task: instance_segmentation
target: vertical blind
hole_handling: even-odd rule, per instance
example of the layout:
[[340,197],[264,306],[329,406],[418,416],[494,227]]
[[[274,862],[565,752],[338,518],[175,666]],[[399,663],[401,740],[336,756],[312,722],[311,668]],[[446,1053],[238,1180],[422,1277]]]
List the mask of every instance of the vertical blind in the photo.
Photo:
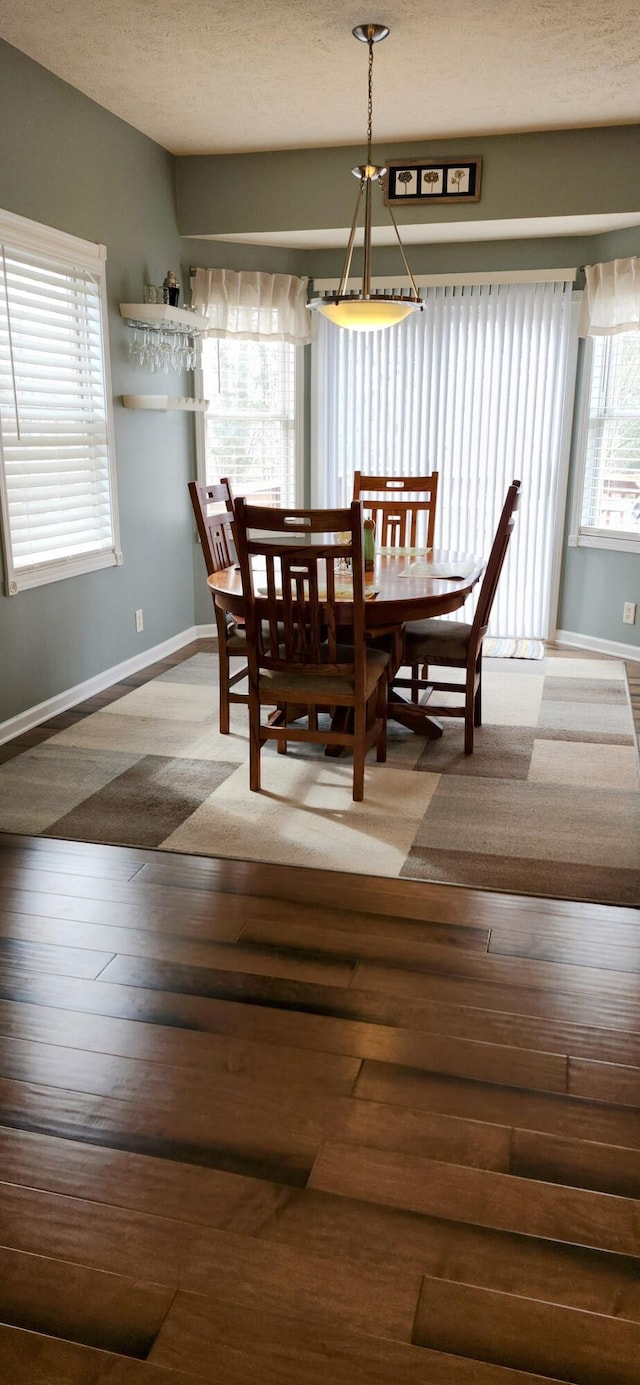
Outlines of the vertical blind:
[[522,480],[522,504],[492,614],[491,630],[494,635],[544,638],[548,633],[556,507],[558,503],[569,347],[575,336],[571,311],[571,281],[561,282],[434,287],[424,290],[425,309],[387,332],[349,333],[317,315],[313,351],[314,434],[313,451],[314,504],[343,505],[351,499],[354,469],[373,474],[402,475],[440,473],[436,527],[437,546],[488,555],[508,485],[515,477]]
[[115,542],[111,485],[100,283],[96,272],[6,244],[0,252],[0,441],[3,481],[3,513],[9,568],[15,578],[13,590],[19,589],[21,575],[73,562],[86,555],[114,554]]

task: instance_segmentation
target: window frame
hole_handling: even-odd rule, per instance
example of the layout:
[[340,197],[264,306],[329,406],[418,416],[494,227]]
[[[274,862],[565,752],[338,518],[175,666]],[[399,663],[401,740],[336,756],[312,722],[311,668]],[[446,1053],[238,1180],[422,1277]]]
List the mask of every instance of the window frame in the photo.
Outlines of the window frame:
[[99,570],[123,564],[116,479],[115,434],[113,414],[113,393],[110,362],[106,273],[106,247],[0,209],[0,248],[6,243],[15,249],[51,258],[52,264],[84,269],[92,274],[97,282],[100,323],[100,342],[105,401],[105,430],[112,536],[112,546],[108,549],[54,560],[26,569],[15,568],[4,460],[0,436],[0,524],[5,575],[5,593],[11,597],[22,591]]
[[585,526],[582,522],[590,415],[590,402],[593,379],[595,338],[587,337],[584,341],[580,390],[577,418],[576,451],[576,468],[568,543],[570,547],[592,548],[636,553],[640,554],[640,537],[620,530],[607,531],[597,526]]
[[[274,340],[273,344],[265,340],[264,345],[289,345],[294,354],[294,497],[292,503],[300,507],[304,502],[304,405],[305,395],[304,346]],[[197,478],[200,484],[207,484],[206,469],[206,429],[207,409],[196,413],[196,450]],[[203,340],[198,337],[197,346],[197,360],[195,376],[195,388],[197,396],[201,398],[205,395],[204,375],[202,362]],[[221,344],[226,338],[219,338]]]

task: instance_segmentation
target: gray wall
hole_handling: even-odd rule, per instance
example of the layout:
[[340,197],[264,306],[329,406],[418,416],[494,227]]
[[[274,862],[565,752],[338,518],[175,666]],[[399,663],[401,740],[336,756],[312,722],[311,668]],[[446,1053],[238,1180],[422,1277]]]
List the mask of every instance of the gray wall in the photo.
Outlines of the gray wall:
[[[193,419],[189,414],[133,412],[122,408],[121,393],[189,392],[186,379],[152,375],[131,363],[127,351],[127,330],[118,310],[119,301],[141,301],[145,278],[158,279],[180,264],[181,244],[177,231],[173,158],[162,149],[9,46],[0,43],[0,207],[106,246],[118,490],[124,565],[30,589],[10,598],[0,593],[0,722],[191,626],[194,619],[192,552],[184,536],[190,533],[187,482],[194,470]],[[135,634],[134,610],[144,610],[144,633]]]
[[[640,191],[634,172],[640,164],[640,126],[621,126],[609,128],[559,131],[385,146],[373,151],[375,162],[418,155],[425,157],[483,157],[481,198],[480,202],[406,207],[394,204],[398,222],[435,223],[638,211]],[[358,187],[349,170],[363,161],[363,146],[341,148],[292,150],[271,153],[215,156],[183,156],[176,161],[180,232],[189,236],[350,226]],[[374,199],[374,224],[387,224],[388,216],[381,203]]]

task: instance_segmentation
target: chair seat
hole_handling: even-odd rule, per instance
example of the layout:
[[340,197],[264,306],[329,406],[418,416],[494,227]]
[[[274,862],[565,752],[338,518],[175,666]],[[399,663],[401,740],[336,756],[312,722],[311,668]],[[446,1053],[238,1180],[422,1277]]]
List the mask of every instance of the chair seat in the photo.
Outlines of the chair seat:
[[470,634],[472,628],[470,624],[438,618],[433,618],[421,621],[409,622],[404,626],[405,638],[405,663],[437,663],[439,659],[460,659],[464,664]]
[[[340,705],[342,699],[351,699],[354,694],[354,683],[352,678],[339,675],[321,675],[284,671],[262,670],[260,677],[260,696],[265,700],[299,702],[304,705],[308,696],[326,695],[327,703]],[[366,648],[366,686],[365,697],[369,699],[388,663],[389,655],[384,650]],[[336,653],[340,663],[353,663],[355,656],[354,648],[338,646]]]

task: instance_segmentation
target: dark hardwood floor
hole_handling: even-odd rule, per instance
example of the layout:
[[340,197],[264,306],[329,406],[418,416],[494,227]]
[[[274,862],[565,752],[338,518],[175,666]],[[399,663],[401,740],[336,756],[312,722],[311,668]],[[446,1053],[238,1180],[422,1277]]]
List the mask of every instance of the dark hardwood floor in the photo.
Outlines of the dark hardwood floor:
[[0,841],[0,1377],[5,1385],[248,1385],[639,1385],[640,1363],[640,932],[634,909],[490,894],[460,888],[5,835]]

